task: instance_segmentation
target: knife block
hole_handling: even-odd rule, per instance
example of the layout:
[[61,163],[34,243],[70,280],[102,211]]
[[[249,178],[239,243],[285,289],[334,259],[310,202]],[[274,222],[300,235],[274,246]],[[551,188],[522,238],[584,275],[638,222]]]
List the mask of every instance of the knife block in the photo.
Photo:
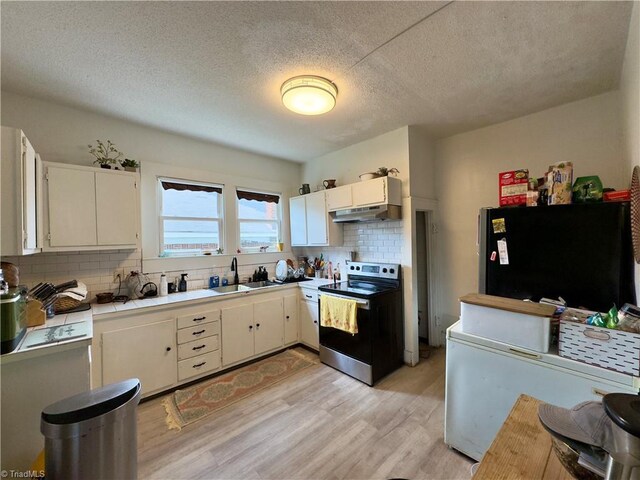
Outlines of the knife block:
[[44,325],[46,320],[46,313],[41,310],[42,306],[42,303],[36,300],[30,300],[26,305],[26,311],[27,327],[33,327],[37,326]]

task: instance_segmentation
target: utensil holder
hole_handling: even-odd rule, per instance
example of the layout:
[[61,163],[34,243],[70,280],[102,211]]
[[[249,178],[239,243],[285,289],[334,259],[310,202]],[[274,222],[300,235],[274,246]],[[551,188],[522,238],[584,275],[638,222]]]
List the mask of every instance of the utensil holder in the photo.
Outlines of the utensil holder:
[[324,269],[316,269],[315,272],[315,278],[320,278],[320,279],[324,278]]

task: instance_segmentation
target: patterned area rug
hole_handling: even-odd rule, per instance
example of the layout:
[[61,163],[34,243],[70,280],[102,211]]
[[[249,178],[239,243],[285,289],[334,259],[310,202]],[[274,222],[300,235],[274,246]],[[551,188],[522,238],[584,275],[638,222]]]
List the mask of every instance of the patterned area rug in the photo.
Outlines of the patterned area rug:
[[162,401],[167,413],[166,422],[169,428],[178,430],[210,414],[257,392],[296,373],[317,363],[310,358],[293,350],[287,350],[281,353],[260,361],[195,385],[183,390],[177,390]]

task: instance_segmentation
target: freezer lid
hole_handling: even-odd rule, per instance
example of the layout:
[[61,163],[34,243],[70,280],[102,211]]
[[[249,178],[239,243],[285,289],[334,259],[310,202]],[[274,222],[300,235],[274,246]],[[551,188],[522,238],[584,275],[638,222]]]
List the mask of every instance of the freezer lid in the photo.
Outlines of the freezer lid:
[[511,345],[464,332],[462,330],[462,323],[458,321],[448,328],[446,332],[447,339],[458,340],[466,343],[478,345],[493,349],[509,354],[519,356],[531,361],[535,361],[571,370],[588,375],[629,386],[636,389],[640,389],[640,378],[594,366],[562,357],[557,354],[557,346],[552,347],[549,353],[542,353]]

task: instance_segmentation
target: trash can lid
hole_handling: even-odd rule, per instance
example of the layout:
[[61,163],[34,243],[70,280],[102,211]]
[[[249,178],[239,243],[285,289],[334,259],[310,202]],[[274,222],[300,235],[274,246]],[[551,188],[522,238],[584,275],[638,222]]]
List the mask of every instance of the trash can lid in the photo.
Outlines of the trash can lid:
[[42,420],[51,424],[68,424],[81,422],[107,413],[123,405],[134,397],[140,388],[140,380],[134,378],[95,389],[72,396],[52,404],[44,408],[41,415]]

